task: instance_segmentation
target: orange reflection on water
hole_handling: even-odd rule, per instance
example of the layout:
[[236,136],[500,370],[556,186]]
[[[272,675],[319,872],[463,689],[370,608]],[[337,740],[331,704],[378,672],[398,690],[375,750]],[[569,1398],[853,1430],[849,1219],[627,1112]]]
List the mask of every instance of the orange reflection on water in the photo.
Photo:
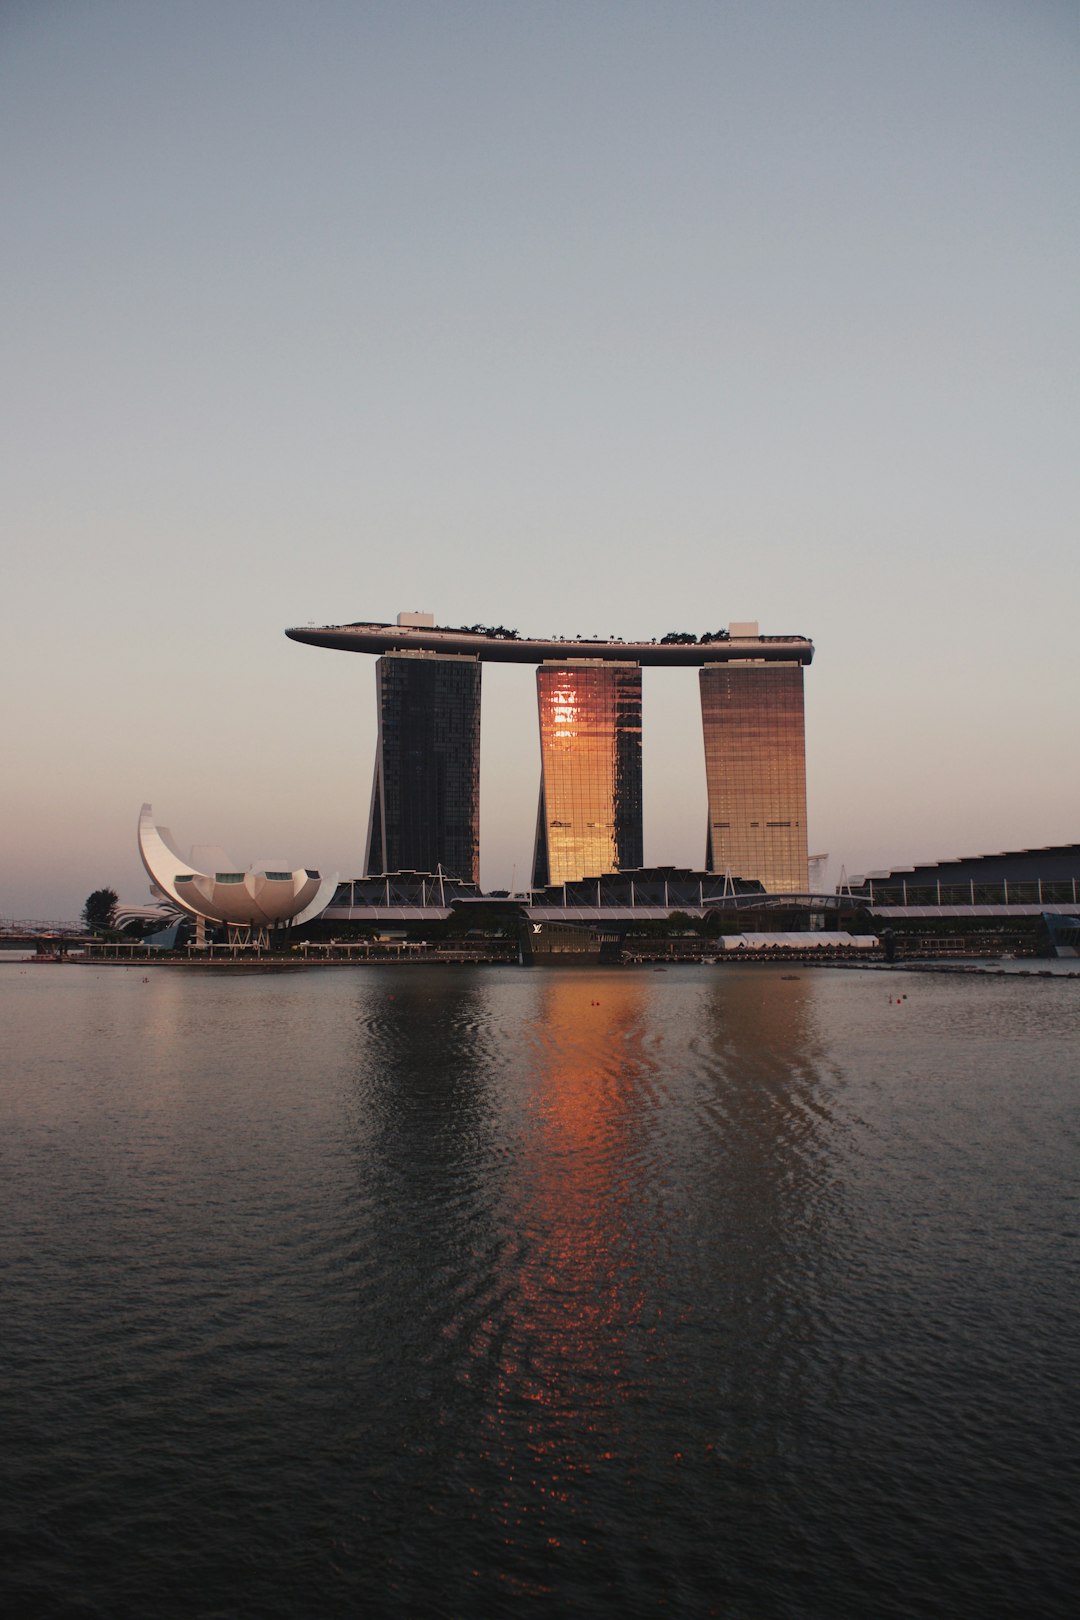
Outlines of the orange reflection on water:
[[[512,1218],[519,1241],[487,1419],[489,1456],[503,1468],[506,1490],[497,1513],[508,1540],[515,1541],[527,1522],[532,1545],[538,1533],[564,1537],[574,1518],[576,1488],[584,1478],[619,1466],[621,1411],[627,1401],[644,1393],[650,1326],[647,1304],[654,1238],[640,1221],[639,1168],[643,1111],[651,1083],[651,1066],[642,1044],[643,980],[640,976],[537,969],[538,1005],[522,1083],[527,1087],[523,1155],[519,1165]],[[521,1474],[521,1457],[528,1457],[527,1478]]]

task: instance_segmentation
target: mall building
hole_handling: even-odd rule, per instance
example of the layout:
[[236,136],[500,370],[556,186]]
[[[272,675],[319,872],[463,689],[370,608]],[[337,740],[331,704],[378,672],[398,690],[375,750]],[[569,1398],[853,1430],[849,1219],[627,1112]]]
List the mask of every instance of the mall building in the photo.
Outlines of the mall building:
[[1080,948],[1080,845],[1068,844],[976,855],[895,867],[841,881],[836,894],[841,909],[860,906],[884,941],[891,938],[902,954],[925,954],[928,947],[945,938],[953,942],[956,955],[995,943],[999,952],[1014,955],[1053,954],[1075,956]]
[[813,658],[813,643],[801,636],[761,636],[756,623],[738,623],[701,637],[681,632],[656,641],[528,639],[502,627],[439,628],[428,613],[399,614],[397,624],[368,623],[288,629],[289,638],[311,645],[376,655],[378,734],[364,877],[400,872],[437,873],[473,885],[479,881],[480,673],[484,662],[528,663],[536,667],[541,774],[531,882],[536,889],[643,868],[641,675],[643,666],[698,668],[707,790],[704,870],[757,884],[769,894],[804,894],[809,888],[807,827],[803,671]]
[[1080,845],[1070,844],[957,858],[877,871],[845,881],[838,890],[847,898],[864,902],[872,915],[886,921],[952,919],[968,916],[1007,917],[1075,912],[1080,904]]

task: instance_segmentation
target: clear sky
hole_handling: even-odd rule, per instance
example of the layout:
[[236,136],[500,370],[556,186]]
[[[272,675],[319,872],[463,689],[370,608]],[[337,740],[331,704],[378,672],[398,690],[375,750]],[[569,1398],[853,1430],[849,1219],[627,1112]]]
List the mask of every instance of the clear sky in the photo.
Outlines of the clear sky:
[[[655,636],[757,617],[764,633],[807,633],[819,649],[807,679],[810,849],[831,852],[830,878],[896,862],[1080,839],[1080,751],[1077,747],[1080,239],[1080,10],[1072,0],[531,0],[317,0],[5,0],[0,9],[0,161],[4,740],[0,915],[70,917],[97,886],[145,898],[134,828],[144,798],[182,844],[220,842],[244,865],[266,858],[359,872],[375,737],[373,661],[287,642],[283,627],[432,611],[440,623],[501,622],[532,634]],[[483,676],[482,880],[499,887],[528,873],[539,767],[533,672],[489,665]],[[695,672],[645,672],[646,860],[700,865],[705,850],[704,770]]]

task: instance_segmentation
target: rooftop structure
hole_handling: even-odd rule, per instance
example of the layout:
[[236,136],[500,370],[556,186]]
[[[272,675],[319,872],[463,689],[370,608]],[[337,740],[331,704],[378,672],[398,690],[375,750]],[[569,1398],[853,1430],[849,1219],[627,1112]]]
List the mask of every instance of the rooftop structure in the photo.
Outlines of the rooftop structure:
[[1074,912],[1080,904],[1080,845],[1073,844],[990,854],[932,862],[869,873],[838,885],[838,893],[866,902],[869,910],[882,917],[959,917],[969,913],[984,916]]
[[[469,655],[485,662],[506,662],[538,665],[546,661],[584,658],[661,667],[691,667],[750,658],[767,662],[811,663],[814,653],[813,643],[803,636],[760,636],[755,625],[735,624],[734,631],[753,629],[754,635],[719,631],[699,637],[687,632],[651,641],[575,638],[525,638],[511,630],[475,626],[455,628],[409,623],[359,622],[334,626],[289,628],[284,632],[290,639],[310,645],[369,654],[416,651]],[[403,620],[429,618],[418,613],[399,616]]]
[[444,875],[410,871],[397,871],[380,875],[340,881],[325,911],[324,918],[327,922],[364,920],[397,921],[448,917],[454,903],[463,900],[477,901],[483,898],[476,884],[453,879]]
[[940,883],[946,885],[1004,881],[1029,882],[1037,880],[1067,882],[1080,878],[1080,844],[1066,844],[943,859],[873,871],[850,879],[843,887],[854,894],[867,893],[903,883],[919,886]]
[[342,881],[322,916],[325,923],[404,923],[442,920],[477,908],[487,915],[497,910],[535,922],[560,921],[591,925],[661,921],[678,912],[700,919],[714,911],[728,916],[736,913],[833,916],[852,907],[850,901],[837,895],[808,894],[768,895],[759,882],[671,866],[660,866],[596,874],[518,895],[482,894],[476,886],[429,874],[406,872]]

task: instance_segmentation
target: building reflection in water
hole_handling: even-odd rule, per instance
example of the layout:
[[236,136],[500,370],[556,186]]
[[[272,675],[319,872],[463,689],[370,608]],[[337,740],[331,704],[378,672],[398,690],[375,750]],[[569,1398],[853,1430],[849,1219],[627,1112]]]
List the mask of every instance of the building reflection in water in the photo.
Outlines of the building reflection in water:
[[[514,1218],[524,1251],[489,1423],[494,1444],[510,1413],[532,1408],[527,1427],[536,1506],[547,1496],[564,1498],[575,1472],[602,1458],[619,1427],[618,1409],[634,1386],[636,1374],[628,1335],[642,1320],[647,1290],[641,1271],[649,1266],[650,1239],[640,1228],[633,1164],[642,1090],[650,1081],[650,1065],[644,1051],[641,1012],[645,986],[641,977],[567,973],[542,979],[529,1055],[527,1154],[517,1171]],[[599,1435],[599,1457],[590,1442]]]
[[[374,1539],[393,1531],[392,1579],[420,1607],[449,1539],[472,1572],[453,1597],[462,1612],[507,1597],[588,1605],[589,1596],[669,1579],[674,1514],[688,1600],[715,1588],[718,1565],[768,1564],[770,1524],[798,1438],[821,1267],[819,1254],[834,1194],[806,983],[783,983],[774,971],[740,970],[554,970],[482,975],[386,974],[364,1005],[358,1036],[367,1080],[358,1098],[358,1192],[370,1230],[357,1249],[379,1256],[380,1298],[360,1294],[352,1356],[373,1371],[383,1411],[378,1429],[355,1436],[381,1486],[362,1514]],[[747,1493],[762,1498],[753,1556],[745,1549]]]
[[813,1362],[804,1353],[814,1329],[823,1276],[823,1251],[843,1193],[837,1178],[835,1128],[830,1115],[828,1066],[815,1030],[813,973],[782,979],[775,969],[749,967],[715,975],[709,983],[700,1014],[701,1059],[696,1072],[694,1110],[705,1126],[690,1149],[701,1223],[714,1235],[710,1263],[704,1272],[694,1266],[686,1285],[711,1302],[717,1349],[753,1342],[758,1349],[752,1364],[734,1354],[720,1354],[719,1367],[729,1387],[731,1417],[749,1422],[758,1431],[784,1411],[788,1423],[805,1369]]
[[[721,1519],[736,1537],[749,1471],[767,1488],[780,1433],[797,1431],[819,1262],[814,1252],[831,1183],[819,1129],[818,1071],[802,985],[741,972],[705,977],[555,973],[540,985],[526,1077],[530,1107],[514,1181],[512,1219],[522,1238],[485,1414],[484,1441],[502,1485],[495,1511],[507,1549],[536,1545],[539,1534],[617,1582],[615,1550],[628,1493],[653,1495],[659,1516],[655,1526],[637,1524],[637,1551],[645,1560],[673,1505],[708,1540]],[[491,1347],[481,1339],[474,1348],[482,1364]]]
[[653,1393],[655,1346],[663,1316],[662,1281],[667,1240],[650,1144],[657,1116],[657,1068],[648,1032],[649,981],[647,975],[557,970],[533,974],[534,1000],[520,1078],[519,1152],[505,1217],[519,1241],[503,1318],[475,1342],[473,1375],[488,1383],[481,1442],[495,1483],[488,1507],[505,1554],[508,1577],[519,1589],[541,1596],[546,1586],[530,1557],[538,1545],[548,1546],[583,1594],[591,1584],[621,1581],[610,1532],[641,1452],[640,1417]]

